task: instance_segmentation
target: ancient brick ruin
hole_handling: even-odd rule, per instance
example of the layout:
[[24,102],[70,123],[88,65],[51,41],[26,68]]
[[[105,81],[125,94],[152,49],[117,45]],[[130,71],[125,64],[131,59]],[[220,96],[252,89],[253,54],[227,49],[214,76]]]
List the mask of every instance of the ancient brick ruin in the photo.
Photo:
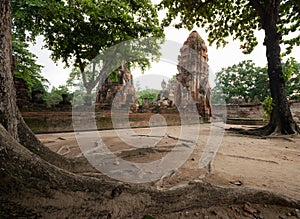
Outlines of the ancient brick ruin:
[[19,108],[21,112],[31,112],[52,111],[70,111],[72,110],[72,106],[70,101],[69,100],[68,94],[62,94],[62,101],[55,105],[50,107],[47,106],[45,101],[43,99],[43,91],[39,90],[34,90],[30,91],[27,84],[26,83],[23,79],[14,77],[14,82],[16,90],[16,99],[17,105]]
[[210,102],[211,98],[211,90],[208,79],[209,74],[207,48],[204,41],[196,31],[193,31],[189,36],[180,50],[180,55],[178,58],[178,64],[177,68],[179,73],[176,76],[178,82],[175,92],[175,102],[177,106],[189,104],[188,102],[192,100],[196,103],[200,116],[206,121],[210,121],[211,111],[211,106]]
[[115,107],[127,107],[136,108],[136,98],[135,89],[133,85],[133,80],[131,72],[123,65],[119,68],[108,77],[105,80],[97,90],[97,94],[95,104],[97,109],[110,109],[114,101]]
[[[162,89],[159,94],[156,101],[151,105],[148,100],[144,100],[143,104],[138,108],[143,109],[138,112],[152,112],[156,113],[173,112],[170,108],[183,107],[189,104],[193,101],[195,102],[202,121],[209,121],[211,114],[211,107],[210,103],[211,95],[211,89],[208,80],[209,73],[207,61],[208,61],[207,48],[204,41],[196,31],[193,31],[189,36],[180,50],[180,54],[178,58],[178,73],[175,80],[171,83],[162,82]],[[137,106],[135,91],[133,84],[132,76],[129,70],[123,65],[106,79],[97,90],[97,97],[95,103],[98,109],[110,109],[113,102],[118,104],[121,107],[131,104],[131,108],[136,112]]]
[[31,100],[30,95],[31,97],[28,86],[24,80],[20,78],[14,78],[14,82],[16,90],[16,98],[17,104],[20,110],[23,111],[28,111],[29,108],[31,104],[30,102]]
[[[201,121],[210,121],[211,113],[211,105],[210,101],[211,95],[211,91],[208,79],[209,74],[208,63],[207,48],[203,40],[197,32],[193,31],[184,43],[180,50],[180,54],[178,58],[178,72],[175,77],[168,81],[161,81],[162,88],[155,102],[151,104],[147,98],[140,106],[137,105],[136,96],[132,75],[126,67],[122,66],[118,69],[109,77],[104,82],[97,90],[96,102],[95,102],[98,118],[97,122],[101,123],[101,127],[111,128],[110,117],[110,111],[113,101],[118,107],[131,108],[130,119],[135,127],[142,126],[147,126],[152,113],[161,113],[167,118],[168,124],[176,125],[180,124],[177,107],[186,107],[193,100],[197,105]],[[58,104],[52,107],[48,108],[41,98],[41,91],[30,92],[24,80],[15,78],[15,82],[17,97],[17,103],[26,121],[36,130],[41,131],[41,128],[45,131],[62,130],[72,130],[72,106],[65,94],[62,95],[62,101]],[[240,124],[242,118],[247,118],[246,122],[249,122],[252,118],[255,122],[262,121],[262,108],[260,104],[247,104],[240,102],[235,102],[226,106],[228,123],[235,121]],[[291,108],[293,116],[296,122],[300,123],[300,100],[296,101],[290,101]],[[214,105],[214,108],[217,112],[219,106],[223,110],[223,105]],[[35,128],[35,126],[44,123],[48,126]]]

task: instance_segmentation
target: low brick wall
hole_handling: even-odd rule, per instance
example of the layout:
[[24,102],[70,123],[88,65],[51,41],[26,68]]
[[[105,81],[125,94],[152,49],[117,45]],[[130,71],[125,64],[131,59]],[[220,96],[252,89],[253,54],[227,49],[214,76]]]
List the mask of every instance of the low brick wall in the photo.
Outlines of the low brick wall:
[[227,105],[227,118],[231,119],[232,118],[262,118],[263,116],[263,110],[260,104],[244,104],[242,105]]
[[[22,115],[25,121],[32,131],[39,133],[42,132],[53,132],[70,131],[74,131],[73,122],[72,118],[72,112],[22,112]],[[149,127],[149,122],[152,116],[158,114],[146,113],[129,113],[129,123],[132,128],[141,127]],[[111,129],[114,127],[110,116],[110,111],[103,112],[95,112],[95,119],[96,125],[99,130]],[[165,124],[163,119],[169,125],[180,125],[181,122],[179,114],[172,113],[174,114],[161,114],[164,119],[157,118],[154,123],[150,124],[153,126],[160,126]],[[79,119],[75,121],[80,122],[80,130],[91,130],[91,127],[93,127],[92,121],[86,119],[86,113],[82,113],[78,112],[74,116],[78,116]],[[119,117],[120,121],[123,122],[124,120],[124,126],[127,125],[125,118]],[[118,127],[122,129],[122,123],[118,123]],[[198,121],[195,119],[191,118],[192,121]]]
[[[72,112],[70,111],[64,112],[54,111],[42,112],[22,112],[25,121],[34,132],[45,132],[68,131],[73,131],[72,116]],[[212,106],[213,116],[222,117],[226,115],[227,123],[233,124],[256,125],[263,125],[266,123],[262,120],[263,112],[261,104],[245,104],[241,105],[216,105]],[[129,113],[129,120],[131,127],[146,127],[149,125],[149,121],[152,116],[158,114],[148,113]],[[102,112],[95,112],[97,128],[100,129],[108,129],[113,128],[112,122],[110,116],[110,110]],[[165,112],[161,114],[165,119],[168,125],[180,125],[180,114],[172,112],[166,113]],[[300,123],[300,100],[290,102],[291,110],[295,121]],[[159,125],[164,124],[163,121],[156,120],[160,124],[152,124],[155,125]],[[84,129],[89,129],[89,124],[87,121],[87,125],[82,128]],[[196,115],[196,117],[190,119],[196,121],[200,118]],[[79,112],[78,116],[81,116]]]
[[[263,109],[260,103],[251,103],[247,104],[242,104],[238,105],[234,104],[230,104],[226,105],[226,116],[228,120],[245,119],[249,119],[258,120],[263,118]],[[296,101],[291,101],[289,102],[291,110],[294,120],[298,123],[300,123],[300,100],[294,100]],[[214,112],[218,112],[221,108],[224,108],[224,106],[218,105],[214,105],[213,107],[216,111]]]

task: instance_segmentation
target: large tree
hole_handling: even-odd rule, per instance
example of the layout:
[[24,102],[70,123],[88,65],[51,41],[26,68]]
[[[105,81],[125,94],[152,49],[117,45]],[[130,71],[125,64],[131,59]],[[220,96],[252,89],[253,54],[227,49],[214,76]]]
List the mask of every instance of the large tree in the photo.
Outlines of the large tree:
[[165,26],[170,25],[173,20],[179,21],[174,25],[178,28],[185,27],[192,29],[194,25],[205,28],[209,35],[208,39],[210,43],[216,42],[217,46],[225,45],[227,43],[226,38],[230,36],[241,41],[241,47],[245,53],[250,53],[258,43],[255,34],[255,30],[263,29],[265,33],[265,39],[263,43],[266,47],[266,53],[268,64],[268,73],[271,95],[275,104],[271,116],[269,124],[259,130],[260,134],[267,135],[275,132],[279,132],[283,134],[292,134],[300,131],[291,114],[286,96],[285,82],[282,69],[281,60],[281,51],[280,44],[285,44],[289,45],[286,52],[290,52],[293,47],[300,44],[300,35],[289,35],[293,32],[299,32],[300,28],[300,5],[299,1],[289,0],[234,0],[230,1],[216,0],[195,1],[177,0],[172,1],[166,0],[162,0],[160,4],[160,8],[167,8],[168,10],[164,24]]
[[[92,89],[95,87],[99,80],[99,72],[90,72],[87,74],[86,66],[99,54],[112,46],[125,41],[145,37],[163,37],[163,30],[160,28],[156,10],[150,1],[133,1],[129,0],[117,1],[100,1],[86,0],[56,1],[52,0],[48,1],[41,0],[37,1],[27,0],[21,1],[13,0],[13,9],[14,25],[18,34],[25,37],[27,30],[31,34],[29,38],[33,41],[37,35],[43,35],[45,39],[45,47],[52,51],[51,57],[54,61],[61,60],[68,66],[72,65],[79,68],[83,83],[87,93],[87,97],[91,96]],[[145,60],[146,53],[139,58],[143,61],[136,62],[141,66],[150,65]],[[111,65],[111,62],[103,64],[103,69],[105,69],[105,65]],[[87,98],[87,103],[90,104],[90,98]],[[118,49],[117,53],[122,52]],[[113,60],[113,57],[107,60]],[[109,55],[106,52],[105,56]]]
[[[13,73],[13,60],[12,56],[13,52],[12,47],[12,21],[11,0],[0,1],[0,13],[1,11],[0,22],[0,126],[3,126],[8,133],[17,141],[31,151],[51,163],[63,168],[76,171],[82,168],[81,166],[90,167],[86,160],[63,159],[63,157],[46,147],[39,141],[26,124],[23,119],[16,104],[16,92],[14,88]],[[19,39],[22,41],[21,35],[18,34]]]
[[[91,94],[91,92],[99,80],[99,72],[93,72],[95,78],[89,81],[84,70],[87,65],[102,51],[111,48],[105,55],[109,54],[113,57],[118,51],[116,51],[114,45],[123,41],[135,38],[149,36],[162,36],[162,30],[158,25],[157,13],[152,5],[150,1],[104,1],[82,0],[72,0],[68,1],[60,0],[24,0],[24,1],[12,0],[12,17],[11,28],[18,38],[22,41],[28,40],[35,41],[36,37],[42,34],[45,39],[45,46],[52,51],[52,57],[54,61],[61,59],[68,65],[72,64],[80,69],[84,86],[87,90],[87,94]],[[77,160],[71,159],[64,159],[41,144],[24,122],[17,109],[8,110],[3,107],[3,113],[0,117],[4,121],[3,125],[7,127],[15,137],[20,139],[20,143],[50,162],[61,167],[74,170],[89,168],[90,165],[85,161],[86,166]],[[14,107],[14,98],[6,97],[7,101],[1,101],[5,106],[10,101],[8,105]],[[142,66],[147,66],[148,62],[145,56],[136,62]],[[115,61],[119,59],[106,57],[109,60]],[[3,83],[9,83],[10,79],[4,80]],[[7,65],[9,60],[2,61]],[[11,43],[11,39],[6,38],[8,42]],[[14,114],[14,119],[9,115]],[[2,44],[7,47],[9,44]],[[13,89],[11,85],[9,89]],[[90,97],[87,102],[90,102]]]

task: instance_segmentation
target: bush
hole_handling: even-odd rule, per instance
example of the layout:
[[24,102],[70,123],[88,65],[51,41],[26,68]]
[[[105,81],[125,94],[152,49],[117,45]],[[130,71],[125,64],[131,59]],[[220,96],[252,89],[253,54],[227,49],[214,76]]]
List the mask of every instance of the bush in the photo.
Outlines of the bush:
[[63,100],[62,98],[62,94],[67,94],[69,97],[70,100],[72,95],[66,86],[62,86],[62,85],[57,88],[53,87],[51,91],[51,92],[45,94],[44,99],[48,107],[50,107],[54,106],[58,104]]
[[138,91],[137,93],[137,97],[139,105],[141,105],[143,101],[144,98],[148,98],[150,103],[151,103],[156,100],[159,92],[159,90],[155,89],[146,89],[144,90]]
[[267,96],[261,104],[262,104],[263,110],[263,119],[264,121],[268,121],[270,119],[271,115],[274,105],[274,103],[272,97],[268,96]]

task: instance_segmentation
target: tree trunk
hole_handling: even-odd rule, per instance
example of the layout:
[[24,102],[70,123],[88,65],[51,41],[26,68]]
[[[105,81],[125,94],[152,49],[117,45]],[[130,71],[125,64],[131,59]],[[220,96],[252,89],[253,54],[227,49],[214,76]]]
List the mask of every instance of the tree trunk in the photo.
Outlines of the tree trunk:
[[266,52],[268,64],[268,68],[269,84],[274,105],[269,123],[264,129],[264,135],[268,135],[275,132],[283,134],[292,134],[299,133],[299,128],[296,123],[293,119],[288,102],[286,95],[285,82],[283,75],[281,60],[280,55],[280,45],[281,35],[277,29],[277,22],[279,14],[279,1],[273,1],[277,3],[268,5],[271,8],[266,8],[266,13],[263,26],[265,31],[265,38]]
[[89,85],[87,88],[86,86],[86,90],[85,105],[88,106],[92,106],[92,91],[93,87],[92,89]]
[[11,0],[1,0],[0,3],[0,122],[13,138],[31,151],[52,164],[71,171],[78,172],[86,168],[91,171],[95,171],[87,161],[85,158],[77,159],[66,159],[43,145],[35,136],[26,124],[23,119],[16,104],[16,95],[13,78],[12,59],[11,16]]
[[16,95],[14,87],[12,71],[12,48],[11,25],[11,7],[10,0],[2,0],[0,3],[0,122],[13,137],[18,140],[18,136],[17,127],[18,121],[16,116],[17,112],[16,99]]

